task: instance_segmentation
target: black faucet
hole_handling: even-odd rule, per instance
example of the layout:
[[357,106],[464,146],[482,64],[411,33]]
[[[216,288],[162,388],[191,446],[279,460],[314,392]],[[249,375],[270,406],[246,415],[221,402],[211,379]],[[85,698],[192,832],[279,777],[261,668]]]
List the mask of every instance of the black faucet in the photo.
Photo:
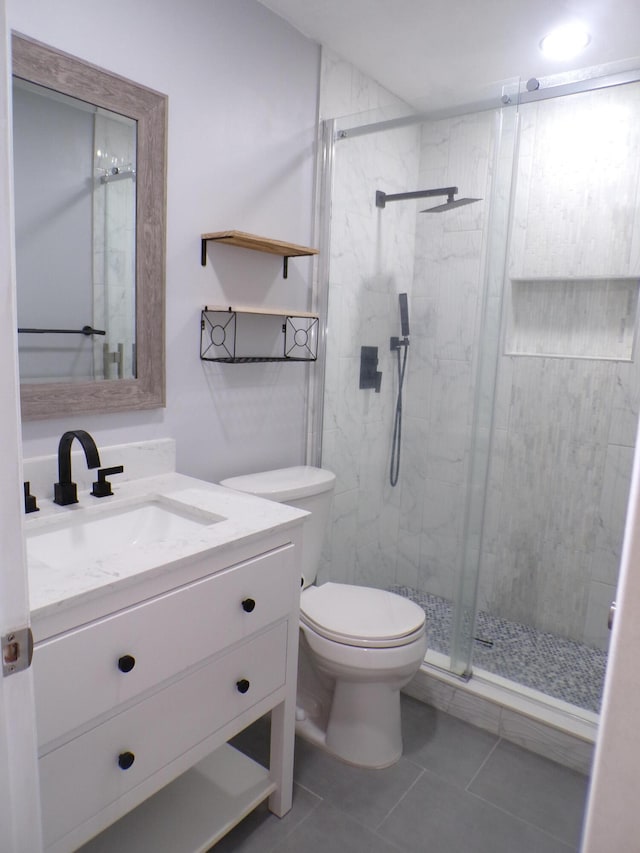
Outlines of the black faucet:
[[59,482],[54,484],[54,502],[63,506],[78,502],[77,493],[77,485],[71,481],[71,446],[75,438],[79,440],[84,451],[87,463],[89,469],[98,468],[101,464],[97,447],[94,440],[89,433],[83,430],[72,430],[64,433],[59,441],[58,455]]

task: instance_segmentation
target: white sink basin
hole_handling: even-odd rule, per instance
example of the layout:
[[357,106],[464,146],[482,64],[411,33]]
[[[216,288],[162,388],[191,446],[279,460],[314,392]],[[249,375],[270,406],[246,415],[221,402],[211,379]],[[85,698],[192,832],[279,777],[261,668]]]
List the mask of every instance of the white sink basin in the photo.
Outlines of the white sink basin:
[[68,516],[52,519],[43,525],[27,531],[27,559],[30,564],[39,563],[53,567],[90,566],[135,547],[186,540],[201,532],[203,528],[224,520],[223,517],[161,497],[154,497],[110,509],[71,510]]

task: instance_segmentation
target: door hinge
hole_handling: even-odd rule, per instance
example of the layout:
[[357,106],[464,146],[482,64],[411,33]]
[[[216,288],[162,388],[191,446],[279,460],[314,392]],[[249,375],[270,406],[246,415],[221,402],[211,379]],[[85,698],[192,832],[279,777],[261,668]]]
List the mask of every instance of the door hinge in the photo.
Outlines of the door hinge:
[[33,654],[33,635],[30,627],[25,627],[8,633],[1,637],[2,659],[2,666],[3,676],[7,676],[25,670],[31,665]]

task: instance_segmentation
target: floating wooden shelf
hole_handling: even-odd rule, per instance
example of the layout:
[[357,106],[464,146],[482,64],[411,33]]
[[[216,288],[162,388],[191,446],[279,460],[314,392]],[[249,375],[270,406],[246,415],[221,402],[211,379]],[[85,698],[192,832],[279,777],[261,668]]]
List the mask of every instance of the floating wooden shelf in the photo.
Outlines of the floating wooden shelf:
[[318,314],[313,312],[309,312],[287,309],[255,307],[227,306],[206,306],[205,311],[234,313],[253,314],[284,317],[318,318]]
[[218,232],[206,233],[201,235],[201,265],[206,266],[206,250],[208,241],[213,241],[246,249],[282,256],[284,260],[283,275],[286,279],[288,271],[288,258],[293,257],[308,256],[318,254],[318,249],[272,239],[234,230]]

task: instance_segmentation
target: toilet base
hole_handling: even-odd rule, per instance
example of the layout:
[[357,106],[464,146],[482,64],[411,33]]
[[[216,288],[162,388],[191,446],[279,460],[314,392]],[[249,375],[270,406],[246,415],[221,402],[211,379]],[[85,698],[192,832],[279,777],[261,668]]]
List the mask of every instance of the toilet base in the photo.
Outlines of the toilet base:
[[400,710],[400,691],[381,684],[357,684],[346,682],[338,682],[335,687],[326,731],[319,721],[301,709],[296,722],[296,734],[342,761],[353,766],[374,769],[383,769],[396,763],[402,755],[402,744]]

